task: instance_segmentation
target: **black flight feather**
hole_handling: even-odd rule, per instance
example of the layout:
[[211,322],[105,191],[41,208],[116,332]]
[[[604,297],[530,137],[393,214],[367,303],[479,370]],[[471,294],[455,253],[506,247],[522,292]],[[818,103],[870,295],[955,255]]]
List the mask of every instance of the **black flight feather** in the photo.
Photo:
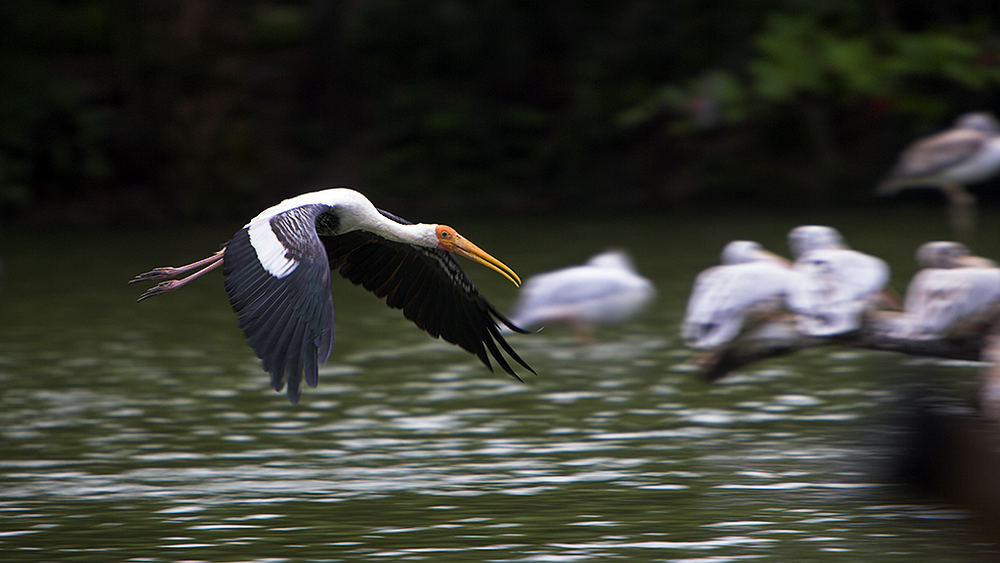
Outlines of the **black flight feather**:
[[[391,241],[367,231],[355,230],[343,234],[320,237],[326,249],[331,269],[338,270],[342,276],[383,298],[390,307],[401,309],[405,317],[433,336],[457,345],[476,356],[492,371],[491,356],[504,371],[516,379],[522,381],[500,350],[532,373],[536,373],[513,349],[498,331],[498,321],[518,332],[525,332],[496,310],[483,296],[452,255],[443,249],[430,248]],[[385,217],[403,224],[411,224],[395,215],[379,210]]]

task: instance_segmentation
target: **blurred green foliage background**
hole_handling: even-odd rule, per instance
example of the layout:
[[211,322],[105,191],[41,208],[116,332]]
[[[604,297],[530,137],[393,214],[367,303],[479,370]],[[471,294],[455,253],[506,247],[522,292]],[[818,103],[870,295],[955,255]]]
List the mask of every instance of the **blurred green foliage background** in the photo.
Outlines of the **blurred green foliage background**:
[[1000,99],[1000,10],[995,1],[772,0],[720,4],[701,0],[596,2],[491,0],[480,2],[453,0],[228,1],[42,0],[0,3],[0,219],[5,223],[98,225],[249,217],[282,197],[331,185],[357,185],[381,206],[409,213],[448,207],[471,212],[654,209],[700,204],[849,205],[865,200],[906,142],[947,126],[961,111],[994,109]]

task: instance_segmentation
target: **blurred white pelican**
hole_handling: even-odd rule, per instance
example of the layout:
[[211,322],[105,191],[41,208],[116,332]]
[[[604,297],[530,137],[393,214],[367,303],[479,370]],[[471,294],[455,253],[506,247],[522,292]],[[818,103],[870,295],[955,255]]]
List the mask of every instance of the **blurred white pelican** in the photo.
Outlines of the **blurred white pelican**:
[[875,192],[880,195],[889,195],[910,187],[919,186],[939,186],[948,200],[953,229],[960,238],[969,238],[974,227],[973,210],[976,198],[966,190],[965,185],[986,180],[1000,172],[1000,126],[994,116],[988,113],[967,113],[958,118],[952,128],[941,133],[920,139],[908,146],[900,155],[894,168]]
[[797,316],[797,324],[800,332],[813,336],[829,336],[852,331],[860,327],[864,310],[881,298],[889,279],[889,268],[883,260],[848,248],[837,230],[827,226],[807,225],[797,227],[789,233],[789,246],[795,259],[793,280],[789,287],[788,306]]
[[790,262],[766,250],[755,241],[737,240],[729,243],[724,247],[721,257],[722,265],[712,267],[700,273],[696,279],[690,296],[681,330],[682,338],[688,346],[702,349],[715,347],[731,341],[740,333],[746,316],[752,313],[765,313],[781,309],[791,273]]
[[901,326],[902,335],[908,338],[929,340],[945,337],[952,328],[961,321],[982,312],[986,308],[1000,301],[1000,269],[992,260],[972,255],[964,245],[950,241],[933,241],[918,247],[916,261],[924,268],[913,277],[907,289],[904,302],[904,314]]
[[532,276],[523,284],[518,301],[511,316],[512,324],[525,328],[532,328],[554,323],[560,323],[570,325],[579,337],[586,337],[594,325],[620,323],[628,320],[646,308],[651,302],[656,292],[650,280],[638,274],[627,253],[619,250],[611,250],[595,255],[584,264]]

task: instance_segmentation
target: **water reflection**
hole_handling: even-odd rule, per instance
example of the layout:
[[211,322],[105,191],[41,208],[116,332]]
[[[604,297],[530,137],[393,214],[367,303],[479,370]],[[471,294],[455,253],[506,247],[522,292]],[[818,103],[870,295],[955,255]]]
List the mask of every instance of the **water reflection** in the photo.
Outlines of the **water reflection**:
[[[0,374],[4,387],[0,409],[0,550],[18,559],[69,557],[99,560],[248,560],[294,559],[555,561],[611,559],[718,561],[818,558],[842,552],[861,559],[978,559],[995,552],[961,510],[914,496],[871,471],[881,454],[860,436],[876,431],[868,424],[893,403],[895,383],[914,369],[960,381],[976,367],[902,363],[892,355],[849,351],[813,351],[760,364],[711,386],[695,379],[676,331],[691,278],[711,256],[680,256],[669,265],[640,254],[635,257],[661,294],[654,311],[619,330],[598,333],[593,344],[579,344],[570,331],[553,330],[541,336],[514,336],[519,350],[541,373],[523,385],[487,371],[465,353],[419,334],[395,313],[351,314],[351,309],[379,310],[367,296],[341,284],[334,289],[339,314],[365,321],[340,328],[333,360],[297,408],[272,391],[249,353],[217,287],[208,282],[140,317],[122,280],[143,267],[123,259],[129,249],[97,237],[69,245],[42,240],[31,255],[90,253],[91,246],[117,248],[90,286],[54,291],[47,275],[39,283],[15,273],[47,267],[11,253],[5,297]],[[548,247],[518,258],[513,244],[498,250],[527,272],[551,262]],[[899,253],[908,259],[912,246],[900,240]],[[630,232],[610,224],[603,232]]]

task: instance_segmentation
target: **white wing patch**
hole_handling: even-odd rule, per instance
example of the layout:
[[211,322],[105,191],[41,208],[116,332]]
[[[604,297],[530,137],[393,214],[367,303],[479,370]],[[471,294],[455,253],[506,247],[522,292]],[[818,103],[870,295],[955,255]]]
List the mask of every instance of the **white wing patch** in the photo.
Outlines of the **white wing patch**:
[[283,278],[293,272],[299,263],[287,257],[287,249],[282,245],[273,231],[269,219],[251,221],[247,226],[250,243],[254,250],[261,265],[268,273],[277,278]]

